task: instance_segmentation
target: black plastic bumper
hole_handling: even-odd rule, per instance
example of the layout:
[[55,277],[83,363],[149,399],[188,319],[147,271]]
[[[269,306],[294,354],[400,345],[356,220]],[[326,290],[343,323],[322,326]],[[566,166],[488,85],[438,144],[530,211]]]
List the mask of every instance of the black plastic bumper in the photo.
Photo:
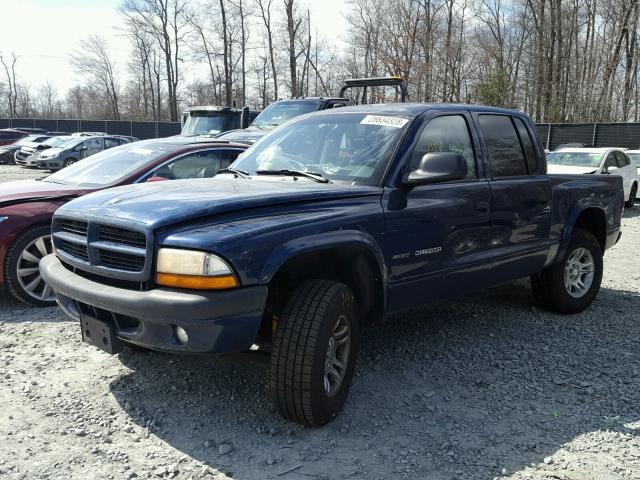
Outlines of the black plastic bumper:
[[[66,313],[77,320],[84,316],[90,316],[112,325],[118,338],[142,346],[162,351],[204,353],[222,353],[248,350],[253,344],[261,322],[268,291],[266,286],[255,286],[222,291],[201,291],[158,288],[146,291],[135,291],[104,285],[77,275],[66,268],[55,255],[48,255],[40,261],[40,271],[43,278],[54,290],[59,304]],[[181,327],[187,332],[189,340],[184,344],[177,338],[176,327]]]

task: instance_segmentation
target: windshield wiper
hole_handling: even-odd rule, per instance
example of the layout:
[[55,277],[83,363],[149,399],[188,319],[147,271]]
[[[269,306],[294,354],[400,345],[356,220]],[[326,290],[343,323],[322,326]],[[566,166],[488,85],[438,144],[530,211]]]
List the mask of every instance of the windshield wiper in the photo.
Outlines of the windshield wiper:
[[224,168],[217,171],[218,174],[223,173],[230,173],[234,175],[235,177],[239,177],[245,179],[250,179],[251,177],[249,173],[249,172],[242,170],[226,167],[228,168]]
[[319,173],[302,171],[287,169],[282,169],[280,170],[257,170],[255,174],[262,175],[277,175],[292,176],[294,177],[299,176],[311,179],[319,183],[327,183],[330,181]]

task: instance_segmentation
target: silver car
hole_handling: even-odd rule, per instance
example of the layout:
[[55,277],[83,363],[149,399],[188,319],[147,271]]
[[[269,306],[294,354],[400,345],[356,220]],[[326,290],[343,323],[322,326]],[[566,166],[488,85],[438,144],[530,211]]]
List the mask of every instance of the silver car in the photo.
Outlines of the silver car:
[[38,168],[49,170],[59,170],[91,155],[113,147],[125,144],[131,141],[125,137],[111,136],[81,136],[73,137],[60,146],[48,149],[39,154],[37,158],[38,164]]

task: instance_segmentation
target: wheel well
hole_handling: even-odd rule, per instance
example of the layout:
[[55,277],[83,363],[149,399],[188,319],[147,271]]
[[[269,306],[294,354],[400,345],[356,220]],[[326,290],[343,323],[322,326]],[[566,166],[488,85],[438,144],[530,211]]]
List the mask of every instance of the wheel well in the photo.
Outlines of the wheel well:
[[286,302],[293,292],[303,281],[311,279],[323,279],[339,281],[349,286],[352,290],[357,300],[363,320],[372,321],[378,320],[382,314],[384,306],[384,294],[382,276],[379,265],[373,253],[364,247],[353,246],[332,248],[300,254],[295,256],[284,263],[278,270],[269,283],[269,295],[267,300],[266,317],[270,318],[279,316]]
[[580,213],[574,225],[574,228],[580,228],[589,231],[596,237],[603,252],[604,252],[606,243],[606,222],[604,212],[598,208],[588,208]]

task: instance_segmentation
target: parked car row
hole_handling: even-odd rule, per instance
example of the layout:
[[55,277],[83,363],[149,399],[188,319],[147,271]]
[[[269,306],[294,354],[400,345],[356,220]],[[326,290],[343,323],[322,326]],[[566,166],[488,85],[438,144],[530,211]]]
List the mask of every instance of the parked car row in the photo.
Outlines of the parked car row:
[[82,159],[101,151],[138,140],[134,137],[121,135],[110,135],[100,132],[79,132],[71,134],[62,134],[58,132],[45,132],[22,137],[12,143],[0,147],[0,163],[12,163],[31,168],[39,168],[54,171],[68,166]]
[[[554,152],[548,166],[543,147],[532,119],[517,111],[467,105],[394,104],[349,106],[343,90],[336,99],[298,99],[276,102],[258,115],[252,128],[219,136],[181,136],[122,145],[105,150],[38,181],[4,183],[0,198],[0,279],[18,299],[38,306],[56,303],[80,325],[82,340],[114,355],[125,346],[169,352],[217,354],[266,348],[271,354],[271,388],[276,409],[289,420],[313,427],[334,419],[346,401],[357,358],[360,331],[367,323],[438,300],[458,296],[495,284],[530,276],[535,301],[543,308],[565,314],[582,311],[595,300],[603,275],[603,254],[620,240],[623,205],[636,195],[638,181],[628,157],[620,148],[594,152],[571,149]],[[551,172],[554,168],[582,166],[590,176]],[[353,80],[358,87],[381,84],[390,79]],[[253,146],[228,141],[244,133],[246,141]],[[105,136],[75,138],[81,142],[109,139]]]

